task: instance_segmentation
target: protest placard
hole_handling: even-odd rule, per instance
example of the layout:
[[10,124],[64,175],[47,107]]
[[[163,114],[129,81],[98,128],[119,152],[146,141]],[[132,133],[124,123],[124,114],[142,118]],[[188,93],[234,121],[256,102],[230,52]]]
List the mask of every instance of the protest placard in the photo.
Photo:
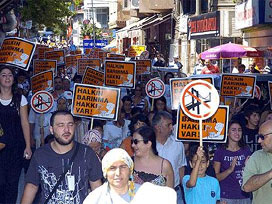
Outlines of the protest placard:
[[74,86],[73,98],[72,107],[72,115],[82,117],[95,118],[105,120],[117,120],[119,105],[120,89],[116,88],[97,86],[93,85],[77,84],[77,82]]
[[90,67],[95,68],[98,70],[99,70],[101,66],[101,62],[100,59],[96,59],[82,58],[83,59],[78,59],[77,62],[77,74],[79,75],[83,75],[85,71],[86,67]]
[[19,38],[13,37],[9,37],[11,38],[5,38],[2,44],[0,51],[0,64],[3,64],[13,66],[24,70],[27,71],[31,63],[35,50],[35,43]]
[[82,55],[67,55],[69,56],[65,56],[65,66],[68,67],[73,66],[71,67],[76,67],[77,65],[77,60],[82,58]]
[[213,78],[211,77],[196,77],[192,78],[189,77],[185,78],[171,78],[170,81],[170,88],[171,100],[171,104],[172,110],[177,110],[181,101],[181,93],[184,87],[188,84],[194,80],[198,80],[199,79],[206,81],[212,84],[214,84]]
[[124,61],[125,59],[125,55],[112,53],[107,53],[106,61],[107,60],[111,60]]
[[[225,143],[227,138],[228,119],[229,111],[229,107],[224,105],[220,105],[217,110],[213,116],[205,120],[203,120],[202,125],[202,130],[203,142]],[[199,127],[199,122],[198,120],[194,120],[185,115],[181,108],[179,108],[178,111],[178,116],[176,132],[177,137],[176,139],[180,141],[190,141],[195,142],[200,140]]]
[[64,50],[57,50],[55,51],[46,51],[45,54],[45,59],[57,60],[57,64],[63,64],[65,63]]
[[38,59],[45,59],[45,52],[51,51],[55,50],[53,48],[45,47],[39,47],[37,48],[38,52]]
[[83,76],[82,83],[85,84],[89,84],[94,85],[103,86],[104,82],[104,73],[100,71],[98,71],[95,69],[91,67],[86,67],[85,72]]
[[254,93],[256,81],[256,76],[252,75],[251,76],[247,75],[231,74],[222,74],[221,84],[220,95],[223,96],[233,97],[246,98],[254,98]]
[[57,61],[55,60],[47,60],[37,59],[33,61],[33,73],[34,75],[42,72],[51,70],[56,76],[57,70]]
[[151,71],[151,60],[136,60],[136,73],[137,75],[144,74],[149,74]]
[[144,45],[131,45],[129,48],[128,53],[128,57],[133,57],[140,56],[142,52],[144,52],[146,50],[146,46]]
[[115,61],[106,60],[105,63],[105,84],[106,86],[110,86],[121,87],[130,88],[134,89],[135,87],[136,68],[136,64],[135,62]]
[[48,91],[53,91],[54,87],[54,82],[53,73],[50,69],[50,71],[47,71],[39,73],[31,77],[31,87],[33,95],[35,92],[43,90]]

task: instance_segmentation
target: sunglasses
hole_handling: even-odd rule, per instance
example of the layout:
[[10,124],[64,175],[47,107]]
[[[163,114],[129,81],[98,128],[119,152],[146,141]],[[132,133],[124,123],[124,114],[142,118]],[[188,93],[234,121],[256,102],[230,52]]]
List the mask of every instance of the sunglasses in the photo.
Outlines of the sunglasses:
[[131,146],[133,144],[137,145],[140,141],[145,141],[142,139],[131,139]]
[[264,140],[266,138],[264,137],[270,134],[272,134],[272,132],[270,133],[268,133],[264,135],[263,134],[259,134],[255,135],[257,136],[257,140],[258,139]]

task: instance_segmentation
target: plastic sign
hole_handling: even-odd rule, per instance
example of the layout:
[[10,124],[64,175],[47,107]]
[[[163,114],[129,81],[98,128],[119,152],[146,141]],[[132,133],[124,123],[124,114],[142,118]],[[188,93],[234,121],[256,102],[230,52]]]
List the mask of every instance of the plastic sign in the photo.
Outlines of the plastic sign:
[[75,67],[77,66],[77,60],[82,58],[82,55],[67,55],[69,56],[65,56],[65,66],[68,67],[72,66]]
[[57,72],[57,61],[55,60],[42,60],[38,59],[33,61],[33,73],[34,75],[45,71],[49,71],[51,70],[55,75]]
[[133,89],[135,88],[136,68],[136,64],[135,62],[115,61],[106,60],[105,63],[105,85],[107,86],[111,86],[129,88]]
[[131,57],[133,57],[140,56],[142,52],[144,52],[146,50],[146,46],[144,45],[131,45],[129,48],[128,52],[128,56]]
[[64,55],[65,57],[64,52],[64,50],[58,50],[56,51],[49,51],[45,52],[45,59],[57,60],[57,63],[59,64],[63,64],[65,63],[64,59],[65,61]]
[[53,48],[45,47],[39,47],[37,48],[38,50],[38,59],[45,59],[45,52],[51,51],[55,50]]
[[93,59],[81,58],[83,59],[78,59],[77,62],[77,74],[79,75],[83,75],[85,71],[86,67],[90,67],[95,68],[98,70],[100,69],[101,63],[100,59]]
[[96,69],[89,67],[87,67],[83,76],[82,83],[83,84],[89,84],[94,85],[103,86],[104,82],[104,73],[100,71],[97,71]]
[[181,93],[184,87],[191,82],[195,80],[203,80],[208,82],[212,84],[214,84],[214,81],[212,77],[202,77],[192,78],[189,77],[185,78],[171,78],[170,81],[170,90],[171,98],[172,110],[176,110],[179,109],[179,106],[181,102]]
[[[221,105],[222,106],[219,106],[216,112],[213,116],[208,119],[207,119],[202,122],[202,126],[203,142],[225,143],[227,138],[228,119],[229,111],[229,106],[225,106]],[[176,139],[180,141],[199,141],[200,137],[199,132],[199,122],[198,120],[194,120],[185,115],[181,108],[178,111],[178,120],[176,132],[177,137]]]
[[243,75],[233,74],[222,74],[221,85],[220,95],[223,96],[231,97],[248,98],[254,98],[254,93],[256,81],[256,76]]
[[149,97],[154,99],[159,98],[164,95],[165,89],[165,85],[163,81],[161,79],[157,78],[152,78],[154,79],[149,80],[146,85],[145,88],[147,96],[149,96]]
[[136,60],[136,73],[137,75],[144,74],[149,74],[151,71],[151,60]]
[[72,114],[75,116],[91,118],[95,118],[105,120],[117,120],[118,115],[119,103],[120,93],[120,89],[116,88],[106,87],[91,85],[77,84],[77,82],[74,86],[73,98],[72,107]]
[[13,38],[5,38],[2,44],[0,51],[0,64],[3,64],[13,66],[24,70],[27,71],[31,63],[35,50],[35,45],[33,42],[27,41],[23,39],[17,38],[11,37]]
[[51,71],[47,71],[45,72],[39,73],[31,77],[31,85],[32,93],[35,93],[41,90],[49,91],[53,91],[54,87],[53,80],[54,82],[53,72]]
[[213,85],[203,80],[195,80],[186,85],[183,89],[181,95],[181,105],[180,103],[181,108],[186,115],[190,118],[196,120],[204,120],[210,117],[216,112],[219,105],[219,100],[220,102],[219,96],[217,91]]
[[105,59],[110,60],[115,60],[124,61],[125,59],[125,55],[112,53],[107,53],[107,58]]
[[38,91],[32,96],[31,101],[31,106],[34,111],[38,113],[45,113],[49,111],[53,106],[54,100],[53,95],[46,91]]

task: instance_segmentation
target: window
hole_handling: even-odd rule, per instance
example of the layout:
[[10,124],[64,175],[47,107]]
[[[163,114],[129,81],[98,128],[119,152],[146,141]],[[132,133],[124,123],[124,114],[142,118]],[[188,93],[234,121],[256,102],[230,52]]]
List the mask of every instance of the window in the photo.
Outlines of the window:
[[101,24],[102,27],[107,27],[108,25],[108,17],[109,9],[107,8],[97,8],[96,11],[96,16],[97,22]]

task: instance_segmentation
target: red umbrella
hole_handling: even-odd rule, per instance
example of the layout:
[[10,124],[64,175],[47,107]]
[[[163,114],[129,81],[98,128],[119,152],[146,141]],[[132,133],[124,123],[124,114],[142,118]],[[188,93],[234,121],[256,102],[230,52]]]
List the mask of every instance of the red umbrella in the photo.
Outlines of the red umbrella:
[[227,44],[220,45],[209,49],[205,51],[200,54],[202,59],[230,59],[234,58],[251,57],[260,57],[263,55],[262,52],[254,48],[238,44],[231,43],[227,43]]

